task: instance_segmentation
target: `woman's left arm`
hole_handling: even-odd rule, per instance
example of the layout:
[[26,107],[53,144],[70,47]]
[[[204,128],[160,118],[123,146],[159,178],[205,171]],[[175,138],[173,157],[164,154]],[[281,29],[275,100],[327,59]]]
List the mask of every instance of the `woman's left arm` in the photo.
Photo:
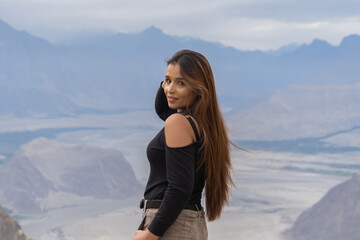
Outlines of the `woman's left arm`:
[[190,124],[186,118],[180,114],[172,114],[165,122],[165,141],[166,170],[168,185],[161,204],[154,218],[148,227],[149,231],[161,237],[166,231],[175,221],[189,200],[194,186],[195,164],[195,150],[194,145],[190,145],[193,141],[192,136],[193,132]]

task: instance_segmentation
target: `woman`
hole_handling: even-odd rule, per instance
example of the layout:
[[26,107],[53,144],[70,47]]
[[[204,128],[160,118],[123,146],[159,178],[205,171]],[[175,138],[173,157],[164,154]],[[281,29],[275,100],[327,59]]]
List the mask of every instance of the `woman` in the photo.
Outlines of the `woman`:
[[231,168],[229,140],[223,118],[218,105],[213,74],[209,63],[203,55],[190,50],[182,50],[175,53],[171,59],[167,61],[167,67],[164,80],[161,85],[156,96],[155,107],[157,113],[165,122],[165,126],[148,145],[147,154],[151,169],[149,178],[141,205],[143,209],[143,219],[133,240],[156,239],[207,239],[207,229],[201,202],[202,191],[205,186],[206,206],[206,213],[208,220],[212,221],[220,217],[224,205],[228,203],[230,187],[233,183],[230,173]]

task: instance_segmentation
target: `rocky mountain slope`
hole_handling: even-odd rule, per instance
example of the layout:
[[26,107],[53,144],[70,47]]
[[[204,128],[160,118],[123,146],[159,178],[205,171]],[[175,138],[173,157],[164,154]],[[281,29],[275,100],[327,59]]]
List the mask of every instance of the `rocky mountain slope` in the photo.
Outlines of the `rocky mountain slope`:
[[296,240],[307,240],[311,239],[322,240],[356,240],[360,239],[360,230],[359,226],[360,218],[360,175],[356,174],[351,179],[332,188],[328,192],[321,200],[312,207],[301,214],[294,224],[290,232],[291,239]]
[[0,206],[0,239],[3,240],[30,240],[30,238],[26,237],[21,228],[19,224]]

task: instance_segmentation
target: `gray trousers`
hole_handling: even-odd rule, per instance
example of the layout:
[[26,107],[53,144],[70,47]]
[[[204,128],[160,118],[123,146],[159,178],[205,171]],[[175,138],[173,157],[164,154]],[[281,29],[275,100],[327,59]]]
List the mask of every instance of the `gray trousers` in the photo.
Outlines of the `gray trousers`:
[[[207,227],[203,210],[197,211],[189,210],[184,208],[174,223],[169,227],[165,233],[160,239],[163,240],[207,240],[208,236]],[[150,224],[154,217],[158,209],[146,209],[143,213],[143,218],[138,230],[146,230]]]

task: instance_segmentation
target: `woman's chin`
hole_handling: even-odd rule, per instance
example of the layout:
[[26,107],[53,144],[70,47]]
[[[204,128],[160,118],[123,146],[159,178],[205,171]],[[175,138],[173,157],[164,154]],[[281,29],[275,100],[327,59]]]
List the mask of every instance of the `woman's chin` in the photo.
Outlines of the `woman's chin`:
[[177,110],[177,108],[174,104],[168,103],[168,106],[170,109]]

